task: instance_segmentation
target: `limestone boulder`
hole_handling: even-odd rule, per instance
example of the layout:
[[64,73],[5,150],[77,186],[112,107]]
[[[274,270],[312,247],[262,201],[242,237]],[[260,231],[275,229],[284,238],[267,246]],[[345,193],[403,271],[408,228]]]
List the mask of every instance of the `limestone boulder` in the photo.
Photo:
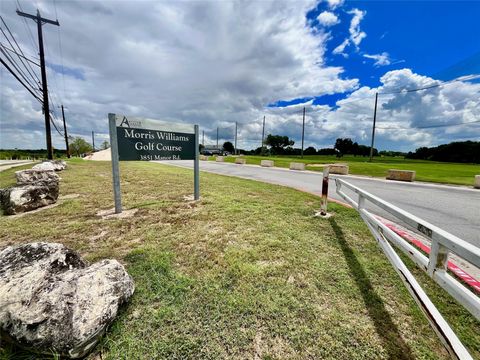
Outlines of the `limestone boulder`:
[[53,352],[65,357],[78,358],[85,356],[96,344],[117,315],[122,304],[126,303],[134,292],[134,281],[117,260],[104,260],[90,265],[81,258],[79,254],[61,244],[39,242],[7,247],[0,254],[0,333],[3,339],[34,352],[49,354]]
[[60,177],[54,171],[38,170],[30,169],[28,170],[24,170],[15,172],[16,182],[17,180],[17,185],[34,185],[32,184],[41,185],[59,184]]
[[35,185],[26,185],[13,187],[0,190],[0,205],[6,215],[12,215],[29,211],[55,203],[57,201],[59,193],[59,187],[58,183],[51,183],[47,185],[43,184]]
[[32,167],[32,169],[36,170],[55,171],[61,171],[65,169],[67,165],[65,161],[61,160],[48,160],[50,161],[45,161]]

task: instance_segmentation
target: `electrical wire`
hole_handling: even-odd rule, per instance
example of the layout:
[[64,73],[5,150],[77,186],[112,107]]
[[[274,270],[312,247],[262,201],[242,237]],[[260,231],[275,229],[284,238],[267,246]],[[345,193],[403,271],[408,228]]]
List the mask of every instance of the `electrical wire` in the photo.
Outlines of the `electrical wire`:
[[378,92],[379,95],[389,95],[407,93],[415,92],[419,91],[426,90],[442,86],[455,82],[462,81],[466,81],[475,79],[480,78],[480,74],[471,74],[473,75],[463,76],[459,77],[451,80],[424,86],[419,88],[407,89],[402,89],[397,91],[387,92]]
[[33,64],[39,67],[41,65],[32,60],[33,59],[35,60],[39,60],[32,57],[32,59],[31,59],[16,52],[15,50],[8,47],[3,44],[0,43],[0,47],[2,47],[6,50],[16,54],[16,55],[21,57]]
[[0,47],[0,51],[10,63],[15,70],[17,71],[18,75],[22,78],[24,82],[26,82],[32,91],[35,91],[39,89],[35,86],[35,83],[32,84],[31,80],[29,80],[23,71],[16,62],[3,48],[4,47]]
[[50,121],[59,135],[63,137],[64,137],[64,135],[59,129],[52,116],[52,114],[50,114],[49,119],[50,117]]
[[21,80],[18,76],[8,65],[1,57],[0,59],[0,63],[4,65],[11,74],[29,91],[33,96],[36,99],[43,105],[43,101]]
[[460,126],[477,123],[480,123],[480,119],[475,121],[461,123],[449,124],[440,124],[425,126],[411,127],[405,128],[407,127],[382,127],[376,126],[376,129],[389,130],[402,130],[421,129],[434,128],[445,127]]
[[[38,47],[35,42],[33,34],[30,27],[30,23],[28,22],[27,21],[25,17],[22,17],[25,29],[27,30],[27,34],[29,34],[33,49],[34,49],[37,51],[38,51]],[[24,11],[19,1],[20,0],[16,0],[17,3],[20,10],[20,11],[24,12]],[[38,52],[37,53],[38,55]]]
[[[20,57],[19,56],[20,61],[21,61],[25,68],[32,78],[36,78],[36,79],[40,85],[41,82],[39,78],[29,63],[27,63],[30,70],[27,67],[23,61],[24,60]],[[2,16],[0,16],[0,18],[5,27],[16,45],[21,54],[25,56],[22,49],[21,48],[7,25]],[[2,32],[5,36],[10,44],[11,48],[15,48],[8,39],[2,28]]]

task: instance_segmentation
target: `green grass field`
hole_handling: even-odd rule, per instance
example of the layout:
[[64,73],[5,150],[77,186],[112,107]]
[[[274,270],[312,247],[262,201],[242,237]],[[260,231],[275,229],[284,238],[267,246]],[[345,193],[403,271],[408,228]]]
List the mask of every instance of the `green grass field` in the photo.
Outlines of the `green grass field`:
[[[8,245],[34,241],[60,242],[77,250],[88,260],[93,262],[104,258],[117,258],[123,263],[136,282],[136,293],[88,359],[420,359],[449,359],[448,354],[356,212],[335,204],[329,207],[334,216],[328,220],[311,217],[320,204],[317,197],[284,187],[212,174],[201,173],[201,202],[186,202],[183,197],[193,193],[193,174],[188,170],[151,163],[129,162],[121,163],[123,204],[126,209],[139,208],[135,217],[118,220],[102,220],[95,215],[98,210],[113,207],[110,163],[73,160],[62,174],[60,195],[79,194],[54,208],[16,218],[0,216],[0,249]],[[407,262],[429,295],[475,358],[480,359],[480,323],[411,263]],[[39,359],[1,342],[0,359]],[[19,168],[0,173],[0,188],[13,183],[13,172]]]
[[[314,171],[322,171],[322,167],[316,166],[310,166],[316,164],[339,163],[348,164],[350,174],[385,178],[388,169],[412,170],[416,171],[416,180],[421,181],[439,183],[473,186],[475,175],[480,175],[480,164],[470,164],[450,163],[405,159],[402,157],[375,157],[372,162],[368,162],[368,158],[364,157],[345,156],[339,159],[334,156],[311,155],[306,156],[302,159],[298,156],[273,156],[269,157],[255,156],[244,156],[247,160],[247,164],[259,165],[262,159],[275,160],[275,166],[288,168],[290,162],[303,162],[307,164],[307,169]],[[234,157],[226,157],[226,161],[230,162],[234,162]]]

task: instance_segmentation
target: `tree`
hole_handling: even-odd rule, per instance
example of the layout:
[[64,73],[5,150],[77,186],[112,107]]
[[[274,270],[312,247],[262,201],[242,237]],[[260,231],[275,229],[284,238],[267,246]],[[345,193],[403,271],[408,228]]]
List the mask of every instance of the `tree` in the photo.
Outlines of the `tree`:
[[93,150],[92,146],[86,141],[82,138],[81,137],[77,137],[73,139],[73,140],[70,144],[70,148],[71,152],[77,156],[79,156],[82,154],[90,152]]
[[108,149],[110,146],[109,142],[106,139],[101,145],[101,149],[104,150]]
[[271,147],[271,150],[272,154],[276,155],[284,153],[284,151],[285,147],[294,145],[294,141],[289,139],[287,136],[274,135],[270,134],[266,137],[265,143],[266,145]]
[[311,147],[307,147],[304,151],[304,154],[307,155],[314,155],[316,154],[316,150],[315,148],[310,146]]
[[235,149],[232,143],[228,141],[223,144],[223,149],[228,152],[232,154],[234,153]]
[[340,154],[340,157],[344,155],[344,154],[348,154],[352,153],[353,147],[353,141],[349,138],[337,138],[335,144],[334,148],[338,150]]

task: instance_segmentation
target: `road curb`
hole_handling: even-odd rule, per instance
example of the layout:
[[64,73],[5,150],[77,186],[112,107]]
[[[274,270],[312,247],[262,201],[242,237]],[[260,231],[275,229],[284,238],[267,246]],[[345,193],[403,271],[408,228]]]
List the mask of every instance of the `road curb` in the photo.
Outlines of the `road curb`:
[[[421,250],[427,254],[430,254],[430,246],[427,245],[418,238],[414,236],[409,232],[397,226],[391,222],[386,220],[379,216],[376,217],[387,227],[398,235],[404,239],[408,241]],[[480,281],[476,279],[453,262],[450,259],[447,264],[447,268],[463,283],[468,287],[472,288],[474,293],[480,294]]]

